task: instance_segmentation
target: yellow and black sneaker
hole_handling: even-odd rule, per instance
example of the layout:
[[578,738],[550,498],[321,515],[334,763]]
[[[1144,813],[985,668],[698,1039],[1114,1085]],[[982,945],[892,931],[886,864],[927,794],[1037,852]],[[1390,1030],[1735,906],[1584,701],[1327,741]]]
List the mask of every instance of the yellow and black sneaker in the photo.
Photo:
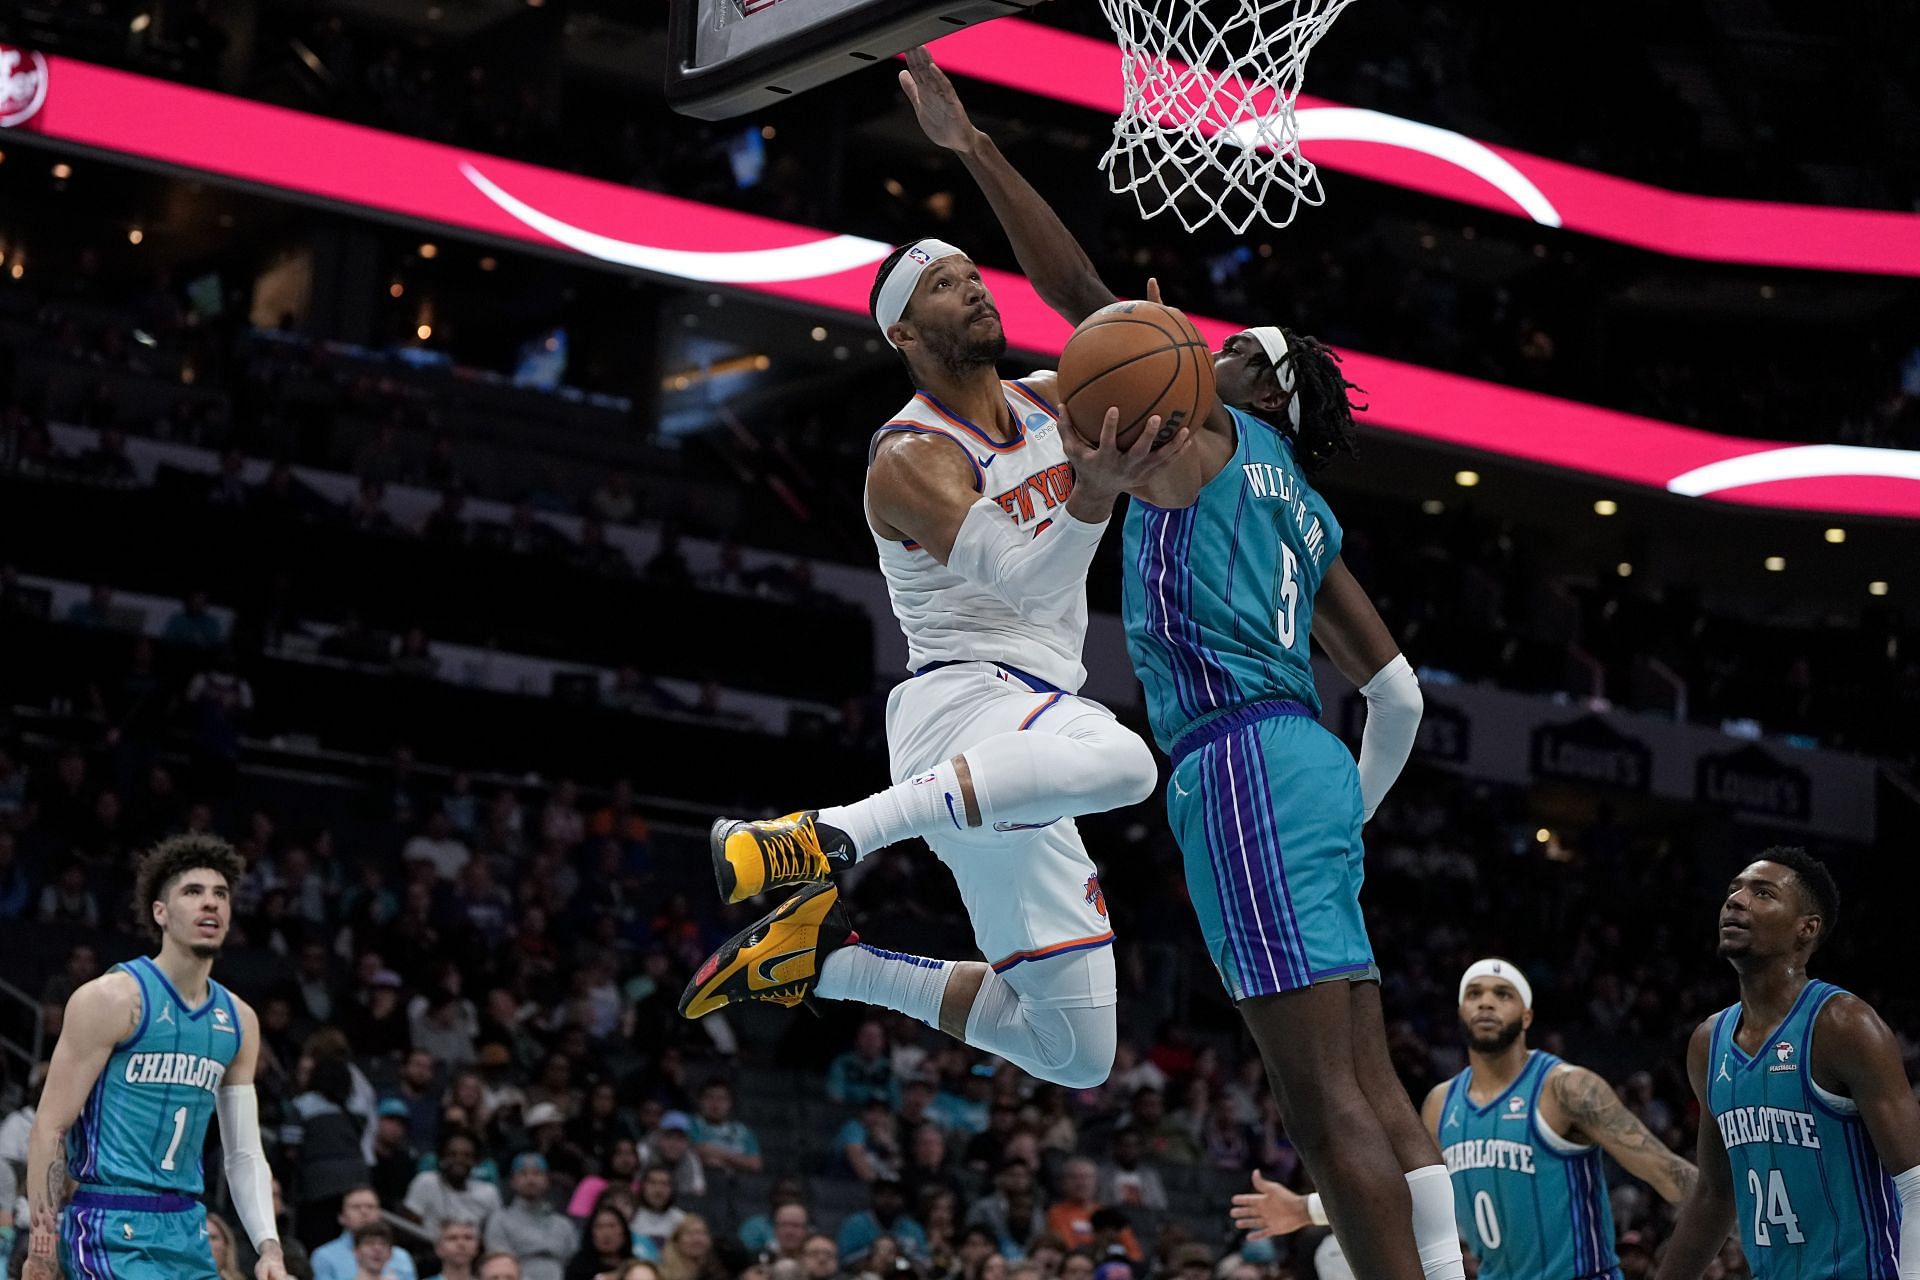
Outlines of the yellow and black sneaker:
[[814,991],[827,955],[858,940],[832,881],[809,885],[728,941],[699,968],[680,1000],[679,1013],[692,1020],[732,1004],[761,1000],[791,1008],[800,1004]]
[[817,811],[801,811],[776,819],[749,821],[717,819],[710,830],[710,844],[716,877],[722,898],[734,904],[769,891],[828,880],[833,872],[854,865],[855,847],[845,831],[817,822]]

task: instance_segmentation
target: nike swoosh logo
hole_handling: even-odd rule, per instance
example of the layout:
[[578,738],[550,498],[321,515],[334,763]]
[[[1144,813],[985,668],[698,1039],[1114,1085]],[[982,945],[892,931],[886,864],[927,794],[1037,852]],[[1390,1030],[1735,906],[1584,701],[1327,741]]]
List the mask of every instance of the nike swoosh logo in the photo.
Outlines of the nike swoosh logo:
[[997,459],[998,455],[991,455],[979,463],[983,470],[991,467]]
[[781,985],[780,980],[774,976],[773,971],[790,960],[811,955],[813,951],[813,947],[805,947],[769,957],[755,964],[754,968],[755,974],[766,986]]
[[548,238],[589,257],[654,273],[711,283],[752,284],[814,279],[878,263],[890,253],[890,245],[849,235],[829,236],[810,242],[777,248],[739,251],[682,250],[617,239],[578,227],[526,204],[482,174],[474,165],[462,162],[461,175],[505,213]]
[[965,828],[956,810],[953,795],[949,793],[944,793],[945,802],[952,822],[956,830],[964,830]]

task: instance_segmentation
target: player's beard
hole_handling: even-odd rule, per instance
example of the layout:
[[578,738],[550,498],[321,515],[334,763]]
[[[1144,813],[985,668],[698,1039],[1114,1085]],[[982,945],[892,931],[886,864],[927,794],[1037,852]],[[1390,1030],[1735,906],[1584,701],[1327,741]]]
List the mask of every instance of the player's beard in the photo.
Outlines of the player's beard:
[[197,959],[211,959],[217,957],[221,950],[221,943],[196,940],[188,945],[187,951]]
[[1521,1017],[1515,1017],[1490,1036],[1478,1035],[1470,1024],[1462,1022],[1468,1044],[1473,1051],[1488,1055],[1499,1054],[1510,1048],[1523,1032],[1523,1022]]
[[977,336],[973,323],[969,322],[954,332],[930,329],[920,335],[930,357],[949,373],[959,375],[979,366],[994,364],[1005,354],[1008,344],[1004,329],[996,325],[991,337]]

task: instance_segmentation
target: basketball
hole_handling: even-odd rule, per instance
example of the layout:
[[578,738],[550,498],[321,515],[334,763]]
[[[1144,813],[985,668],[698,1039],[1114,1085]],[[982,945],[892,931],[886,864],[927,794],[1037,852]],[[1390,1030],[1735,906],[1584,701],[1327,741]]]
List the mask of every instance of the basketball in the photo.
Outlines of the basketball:
[[1076,430],[1091,443],[1097,443],[1106,409],[1116,406],[1120,411],[1116,439],[1121,448],[1130,445],[1154,414],[1163,418],[1159,443],[1171,438],[1182,426],[1200,423],[1214,408],[1216,397],[1210,347],[1187,316],[1175,309],[1147,301],[1122,301],[1103,308],[1079,324],[1061,356],[1058,371],[1061,396]]

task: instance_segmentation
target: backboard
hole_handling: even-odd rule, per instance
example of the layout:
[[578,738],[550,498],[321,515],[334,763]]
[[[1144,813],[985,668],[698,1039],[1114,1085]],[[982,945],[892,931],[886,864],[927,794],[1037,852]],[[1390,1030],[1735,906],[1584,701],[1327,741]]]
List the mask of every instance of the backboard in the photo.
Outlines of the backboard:
[[675,110],[707,120],[725,119],[760,109],[968,25],[1025,11],[1041,0],[670,0],[667,96]]

